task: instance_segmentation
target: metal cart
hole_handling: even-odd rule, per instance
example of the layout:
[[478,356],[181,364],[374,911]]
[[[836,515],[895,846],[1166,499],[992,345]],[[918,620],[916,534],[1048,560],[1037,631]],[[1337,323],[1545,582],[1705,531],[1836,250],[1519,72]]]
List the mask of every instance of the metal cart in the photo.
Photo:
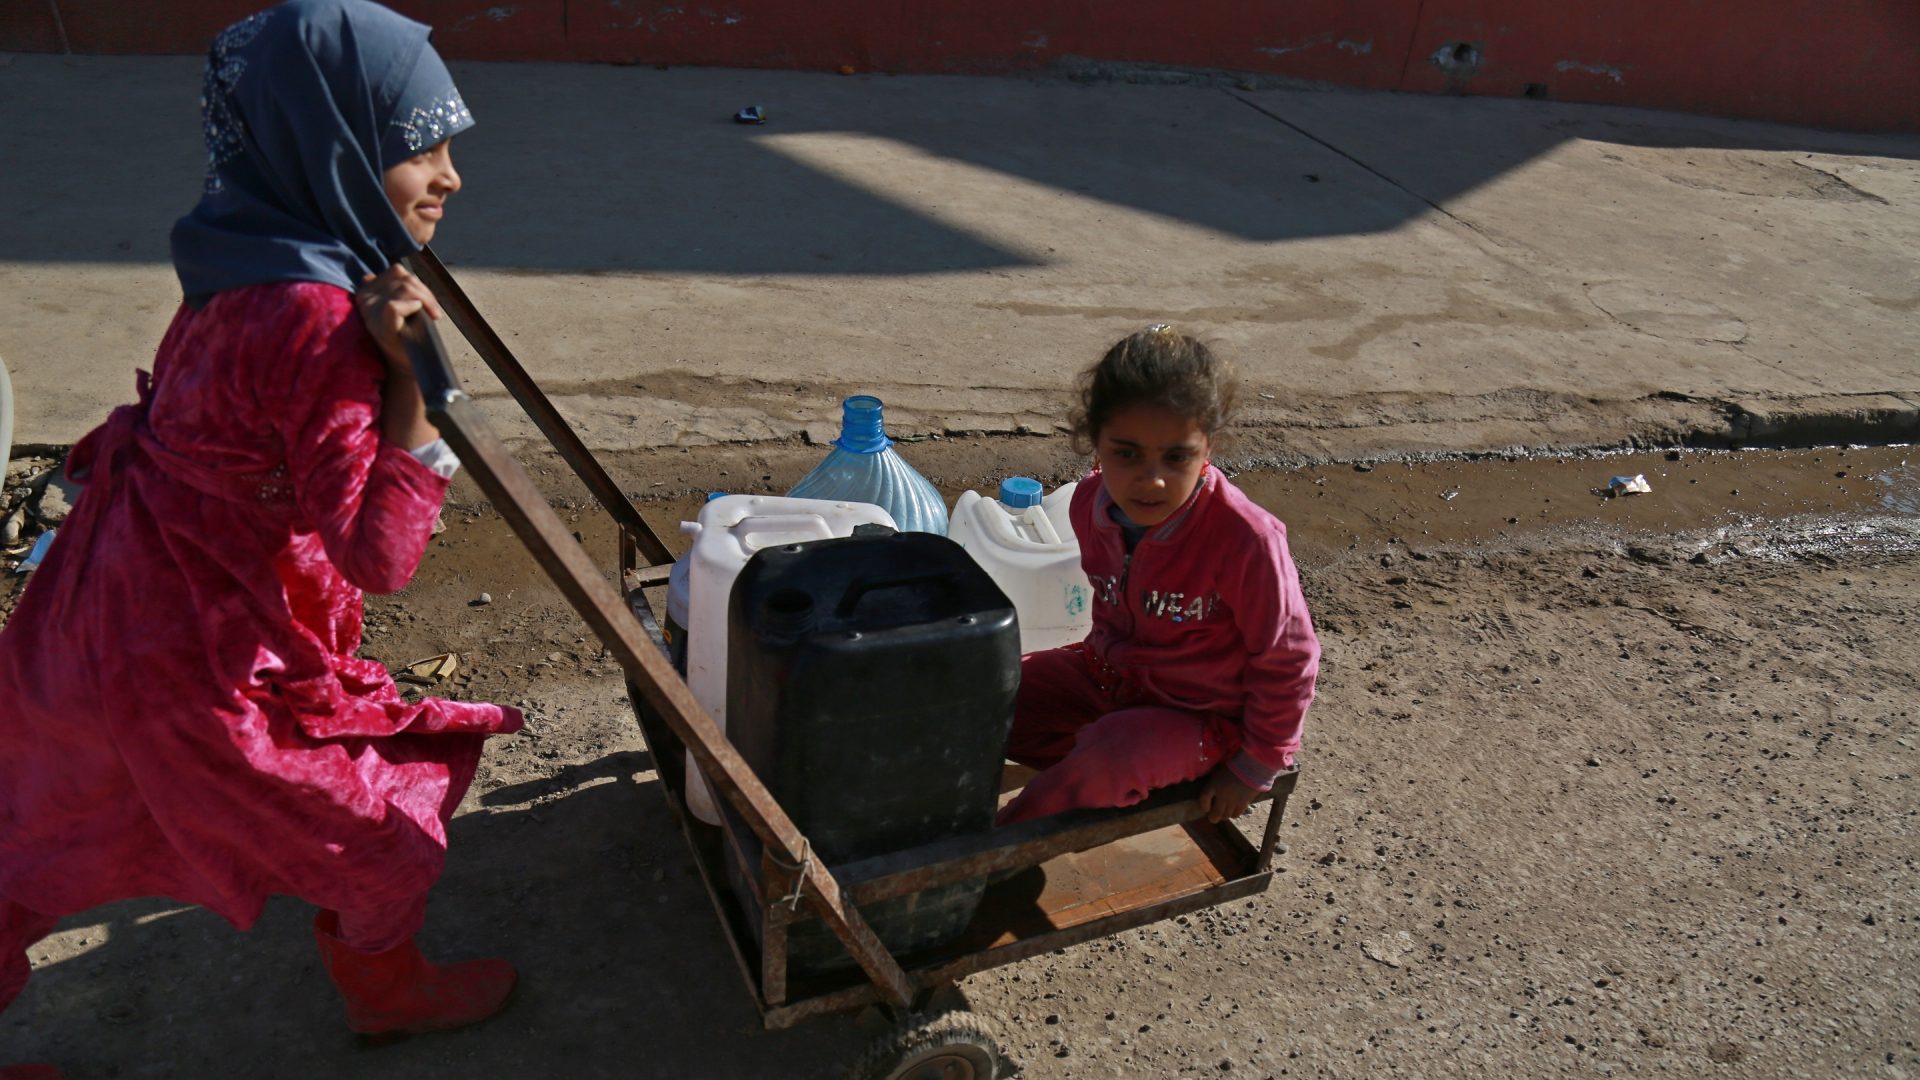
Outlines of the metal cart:
[[[1198,806],[1198,782],[1159,791],[1140,805],[1118,810],[1077,811],[830,867],[811,857],[808,841],[696,701],[670,663],[646,590],[665,583],[674,558],[563,419],[430,250],[409,260],[450,318],[619,527],[618,588],[591,559],[496,437],[461,387],[432,324],[418,315],[408,323],[409,352],[432,420],[515,533],[620,664],[667,803],[684,834],[737,964],[767,1028],[778,1029],[815,1016],[879,1006],[895,1025],[850,1070],[858,1080],[991,1080],[1007,1067],[992,1032],[966,1012],[938,1008],[936,995],[969,974],[1261,892],[1270,884],[1277,832],[1298,772],[1284,773],[1273,786],[1271,813],[1257,847],[1230,822],[1208,824]],[[859,906],[992,874],[976,916],[957,940],[924,952],[896,957],[876,938]],[[822,919],[858,965],[837,975],[789,976],[787,942],[790,926]],[[718,828],[699,822],[686,810],[683,748],[691,753],[725,810]],[[753,887],[744,897],[726,883],[730,861]],[[1003,787],[1011,791],[1030,773],[1010,765]]]

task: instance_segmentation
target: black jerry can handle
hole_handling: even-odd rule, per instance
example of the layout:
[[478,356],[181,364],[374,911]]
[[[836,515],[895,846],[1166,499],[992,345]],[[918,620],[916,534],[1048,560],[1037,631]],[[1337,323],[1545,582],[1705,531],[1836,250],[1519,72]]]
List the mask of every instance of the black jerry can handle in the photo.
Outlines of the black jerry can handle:
[[886,590],[927,586],[933,586],[944,592],[950,592],[953,588],[950,571],[941,570],[886,577],[857,579],[848,586],[836,608],[836,616],[843,619],[849,617],[868,595]]

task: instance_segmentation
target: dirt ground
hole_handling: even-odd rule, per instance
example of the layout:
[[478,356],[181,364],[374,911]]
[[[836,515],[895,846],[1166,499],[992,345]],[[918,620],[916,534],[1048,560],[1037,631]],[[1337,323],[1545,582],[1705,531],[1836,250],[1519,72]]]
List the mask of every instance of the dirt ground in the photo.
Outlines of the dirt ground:
[[[1573,486],[1550,516],[1534,480],[1471,463],[1327,468],[1248,484],[1290,521],[1326,657],[1277,877],[1264,895],[973,976],[960,989],[1027,1077],[1677,1074],[1903,1076],[1920,1073],[1920,949],[1916,831],[1920,573],[1911,470],[1901,452],[1880,451],[1871,470],[1799,454],[1791,468],[1874,494],[1862,504],[1792,500],[1729,512],[1765,484],[1749,479],[1694,515],[1627,517],[1733,476],[1771,475],[1763,457],[1701,459],[1705,484],[1683,482],[1692,460],[1562,461],[1560,478],[1647,470],[1656,494],[1623,504]],[[393,664],[452,650],[464,661],[449,694],[515,702],[529,711],[528,731],[494,741],[459,818],[423,941],[432,955],[504,954],[520,965],[525,984],[509,1012],[474,1030],[365,1050],[348,1036],[307,934],[308,907],[277,900],[252,934],[162,900],[129,901],[74,917],[34,951],[35,981],[0,1021],[0,1062],[52,1059],[76,1076],[831,1077],[876,1034],[871,1018],[834,1018],[763,1032],[656,782],[617,670],[496,519],[462,486],[418,578],[403,594],[369,601],[368,653]],[[665,532],[699,488],[741,479],[683,475],[645,512]],[[1004,442],[1033,466],[1068,460],[1057,439]],[[613,550],[604,520],[583,509],[576,525],[596,556]],[[1441,517],[1475,505],[1472,527]]]

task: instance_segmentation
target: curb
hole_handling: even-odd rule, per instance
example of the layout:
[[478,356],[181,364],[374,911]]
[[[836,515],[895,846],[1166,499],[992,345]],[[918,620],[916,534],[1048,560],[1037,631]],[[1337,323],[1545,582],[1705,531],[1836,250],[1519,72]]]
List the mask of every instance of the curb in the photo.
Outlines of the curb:
[[1920,440],[1920,394],[1912,397],[1896,393],[1856,395],[1790,400],[1786,402],[1738,401],[1728,403],[1728,439],[1734,449],[1750,446],[1793,448],[1849,443],[1893,444]]

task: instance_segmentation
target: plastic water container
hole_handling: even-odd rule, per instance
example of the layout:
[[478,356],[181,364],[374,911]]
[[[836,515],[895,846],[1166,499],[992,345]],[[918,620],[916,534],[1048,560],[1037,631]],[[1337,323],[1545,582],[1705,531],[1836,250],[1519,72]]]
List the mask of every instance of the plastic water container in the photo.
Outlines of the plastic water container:
[[1076,484],[1064,485],[1043,498],[1041,484],[1027,477],[1011,477],[1002,482],[997,499],[988,499],[973,491],[962,493],[954,507],[948,535],[969,553],[1009,597],[1018,612],[1022,654],[1082,641],[1090,629],[1092,595],[1067,512]]
[[676,561],[670,570],[666,606],[666,621],[662,629],[671,663],[676,671],[684,678],[687,673],[687,627],[690,621],[689,607],[690,573],[691,560],[683,558]]
[[[1019,681],[1018,636],[1014,610],[990,578],[950,540],[921,533],[897,533],[762,549],[737,577],[730,610],[729,737],[810,843],[813,857],[833,866],[990,829],[998,798],[1004,750]],[[937,946],[967,928],[986,886],[981,877],[861,906],[880,941],[899,954]],[[797,973],[849,965],[852,959],[820,921],[789,927],[789,969]],[[751,889],[736,873],[735,888]]]
[[[852,534],[857,525],[872,524],[894,527],[892,516],[878,506],[847,501],[826,501],[772,496],[728,495],[708,501],[694,522],[682,522],[681,531],[693,539],[683,563],[686,567],[686,678],[694,698],[724,731],[727,726],[728,606],[735,578],[757,551]],[[687,760],[687,798],[690,810],[701,820],[716,825],[720,820],[710,788],[689,754]]]
[[[676,671],[684,678],[687,673],[687,630],[690,620],[689,611],[690,559],[682,558],[675,561],[670,571],[666,605],[666,622],[662,629],[670,659]],[[727,492],[710,492],[707,498],[709,502],[725,497]],[[686,533],[690,523],[682,522],[682,532]]]
[[884,431],[883,404],[876,396],[860,395],[844,399],[841,435],[834,442],[835,449],[789,492],[790,497],[868,502],[886,509],[901,530],[946,535],[949,520],[944,500],[937,490],[896,451]]

